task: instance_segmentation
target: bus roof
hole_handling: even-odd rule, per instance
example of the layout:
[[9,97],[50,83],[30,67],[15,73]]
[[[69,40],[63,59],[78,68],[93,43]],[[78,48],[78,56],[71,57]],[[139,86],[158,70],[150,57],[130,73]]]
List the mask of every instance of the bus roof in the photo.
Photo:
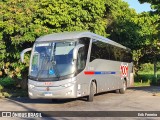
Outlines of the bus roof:
[[88,31],[76,31],[72,32],[63,32],[59,33],[47,34],[49,35],[42,36],[36,39],[36,42],[49,41],[59,41],[64,40],[75,39],[79,38],[86,37],[92,38],[97,40],[111,44],[122,48],[127,49],[126,47],[120,44],[109,39],[93,33]]

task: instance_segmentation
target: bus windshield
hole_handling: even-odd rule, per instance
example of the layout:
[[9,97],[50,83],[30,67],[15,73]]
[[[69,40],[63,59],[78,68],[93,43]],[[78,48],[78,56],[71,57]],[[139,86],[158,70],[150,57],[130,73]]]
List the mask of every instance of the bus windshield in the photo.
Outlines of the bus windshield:
[[31,61],[31,67],[29,72],[29,76],[36,77],[37,79],[42,78],[51,78],[55,77],[58,78],[64,76],[69,75],[73,73],[74,73],[73,56],[73,50],[76,45],[76,42],[72,40],[73,41],[69,40],[71,41],[59,42],[43,42],[35,43],[33,50]]

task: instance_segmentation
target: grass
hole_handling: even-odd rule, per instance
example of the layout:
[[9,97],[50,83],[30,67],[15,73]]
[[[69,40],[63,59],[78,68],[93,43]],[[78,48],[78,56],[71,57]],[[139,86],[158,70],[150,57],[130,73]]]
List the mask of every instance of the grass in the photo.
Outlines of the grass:
[[[146,72],[140,71],[138,74],[138,76],[135,76],[134,86],[145,86],[156,85],[156,81],[157,82],[154,76],[154,73],[152,71]],[[157,74],[157,80],[160,80],[160,71],[158,71]]]
[[150,83],[146,82],[143,83],[139,82],[134,82],[134,86],[136,87],[143,86],[150,86]]

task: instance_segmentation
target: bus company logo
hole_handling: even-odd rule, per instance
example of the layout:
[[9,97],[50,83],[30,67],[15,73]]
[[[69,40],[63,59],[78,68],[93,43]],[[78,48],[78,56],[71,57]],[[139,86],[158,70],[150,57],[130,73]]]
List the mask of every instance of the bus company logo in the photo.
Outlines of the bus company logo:
[[48,85],[52,85],[52,82],[45,82],[44,84],[48,86]]
[[128,64],[124,65],[123,62],[120,67],[121,75],[121,79],[125,77],[128,77]]
[[48,87],[46,87],[46,91],[49,91],[51,89]]

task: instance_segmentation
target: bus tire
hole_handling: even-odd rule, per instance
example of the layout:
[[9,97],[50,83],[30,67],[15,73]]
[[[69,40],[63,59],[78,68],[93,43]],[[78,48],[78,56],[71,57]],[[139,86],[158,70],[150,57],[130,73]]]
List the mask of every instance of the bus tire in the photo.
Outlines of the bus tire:
[[116,94],[120,93],[120,91],[118,88],[116,91],[115,89],[115,93],[118,93]]
[[125,79],[123,82],[123,88],[122,88],[118,91],[122,94],[124,94],[127,88],[127,85]]
[[92,102],[95,94],[96,92],[96,86],[95,82],[92,81],[90,87],[90,92],[88,97],[87,95],[87,100],[88,102]]

